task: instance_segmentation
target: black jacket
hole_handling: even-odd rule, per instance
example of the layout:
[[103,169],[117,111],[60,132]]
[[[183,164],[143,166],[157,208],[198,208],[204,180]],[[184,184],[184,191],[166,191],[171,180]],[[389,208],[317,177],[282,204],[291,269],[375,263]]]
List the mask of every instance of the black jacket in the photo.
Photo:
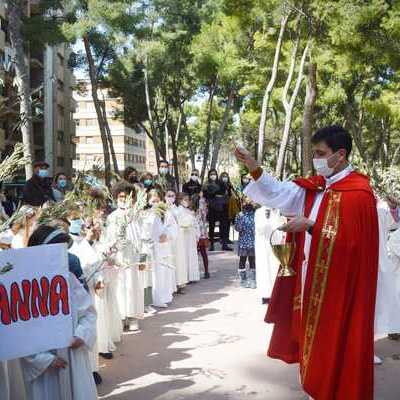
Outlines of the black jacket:
[[195,194],[199,194],[201,191],[202,187],[200,183],[196,181],[188,180],[190,181],[186,182],[183,186],[183,192],[189,195],[189,196],[193,196]]
[[54,198],[50,179],[44,179],[40,178],[36,175],[35,175],[26,182],[23,191],[23,204],[39,207],[48,201],[55,201]]
[[207,198],[209,209],[209,214],[220,213],[227,212],[229,197],[230,194],[229,187],[221,181],[217,180],[218,181],[209,181],[205,188],[204,193],[206,200]]

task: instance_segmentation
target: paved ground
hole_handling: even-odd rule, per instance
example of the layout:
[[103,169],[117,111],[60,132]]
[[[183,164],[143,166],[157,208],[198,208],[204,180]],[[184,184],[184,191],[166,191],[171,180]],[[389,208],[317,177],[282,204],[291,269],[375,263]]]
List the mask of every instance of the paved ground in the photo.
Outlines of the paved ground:
[[[105,383],[99,388],[102,399],[117,400],[237,400],[247,398],[251,400],[302,400],[307,398],[299,387],[297,367],[264,357],[271,328],[263,323],[265,307],[260,305],[255,292],[249,289],[240,289],[236,277],[236,257],[223,253],[216,253],[212,258],[212,279],[188,286],[186,295],[177,297],[169,309],[144,320],[142,324],[143,332],[135,335],[127,334],[113,361],[103,363],[101,371]],[[393,360],[392,355],[400,353],[400,343],[382,339],[377,341],[377,354],[385,358],[384,365],[376,368],[377,395],[375,400],[400,400],[400,361]]]

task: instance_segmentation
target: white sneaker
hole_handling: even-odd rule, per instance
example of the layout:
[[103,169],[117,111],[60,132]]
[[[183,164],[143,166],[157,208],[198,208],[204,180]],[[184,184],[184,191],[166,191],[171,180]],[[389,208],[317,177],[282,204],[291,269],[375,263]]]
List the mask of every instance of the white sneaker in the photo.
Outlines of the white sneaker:
[[377,356],[375,354],[374,357],[374,365],[381,365],[383,364],[383,360]]
[[161,303],[159,304],[154,304],[155,307],[160,308],[166,308],[169,306],[165,303]]
[[150,305],[148,306],[146,306],[145,309],[145,313],[148,314],[153,314],[157,313],[157,310],[153,307]]
[[128,330],[131,332],[136,332],[140,331],[139,323],[140,322],[136,319],[129,321],[129,326]]

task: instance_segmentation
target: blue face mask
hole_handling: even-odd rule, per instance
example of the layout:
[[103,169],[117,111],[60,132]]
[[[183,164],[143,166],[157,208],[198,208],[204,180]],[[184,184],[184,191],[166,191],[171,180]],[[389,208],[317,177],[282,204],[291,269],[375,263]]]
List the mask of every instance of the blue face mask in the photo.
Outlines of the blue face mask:
[[59,188],[63,189],[66,188],[67,184],[67,181],[63,179],[61,180],[59,180],[58,183]]
[[49,175],[49,171],[46,169],[39,169],[38,174],[39,177],[42,178],[47,178]]
[[69,232],[72,234],[79,235],[81,232],[83,223],[82,220],[78,219],[70,221],[70,223]]
[[145,179],[144,181],[144,185],[145,187],[149,187],[152,185],[153,181],[150,179]]

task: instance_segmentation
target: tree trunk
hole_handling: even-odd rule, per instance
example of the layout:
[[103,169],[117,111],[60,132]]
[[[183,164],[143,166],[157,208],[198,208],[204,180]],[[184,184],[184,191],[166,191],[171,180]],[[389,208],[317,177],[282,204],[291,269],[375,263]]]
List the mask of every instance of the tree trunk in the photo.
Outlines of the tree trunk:
[[31,178],[33,174],[32,159],[33,150],[32,135],[33,131],[31,94],[30,83],[30,69],[29,58],[25,53],[23,36],[22,35],[22,25],[24,6],[25,2],[15,0],[7,2],[8,22],[11,43],[12,47],[15,51],[15,71],[19,86],[20,105],[21,123],[20,128],[22,136],[22,140],[24,147],[24,155],[28,162],[25,167],[26,180]]
[[114,146],[112,134],[109,125],[106,111],[106,107],[104,95],[103,96],[103,101],[101,102],[102,110],[104,125],[106,130],[108,143],[112,161],[113,165],[114,172],[116,176],[119,180],[120,174],[117,160]]
[[[304,69],[305,62],[307,57],[310,45],[310,41],[308,41],[303,53],[300,64],[298,73],[297,80],[294,90],[289,102],[287,99],[287,91],[284,90],[282,101],[285,109],[285,122],[283,135],[279,151],[277,163],[276,168],[276,176],[282,176],[284,164],[286,149],[289,138],[293,114],[294,105],[298,96],[299,91],[303,79]],[[295,52],[292,54],[295,55]]]
[[155,125],[153,114],[151,101],[150,94],[150,86],[148,77],[147,62],[147,55],[144,60],[144,70],[143,68],[144,78],[145,96],[147,112],[149,124],[150,125],[151,137],[155,151],[157,167],[159,167],[160,160],[163,154],[163,150],[160,145],[158,136],[159,132]]
[[213,109],[215,92],[217,84],[217,77],[214,82],[212,82],[209,90],[208,109],[208,114],[206,130],[206,137],[205,144],[203,150],[203,163],[201,173],[201,181],[204,181],[205,174],[207,167],[209,157],[211,137],[211,126]]
[[160,162],[160,155],[157,146],[154,146],[154,139],[153,135],[149,131],[143,123],[138,123],[138,124],[146,133],[146,134],[149,138],[153,144],[154,150],[155,152],[156,162],[158,166]]
[[192,171],[196,168],[195,163],[195,155],[196,157],[195,150],[193,144],[192,139],[189,133],[188,127],[187,125],[186,116],[184,112],[184,108],[182,104],[180,104],[180,111],[182,118],[182,123],[184,128],[184,132],[186,137],[189,153],[189,157],[191,165]]
[[[178,139],[180,133],[181,125],[178,120],[178,125],[175,133],[173,133],[172,134],[173,130],[171,130],[171,142],[173,157],[173,162],[175,173],[174,175],[176,184],[179,191],[180,184],[179,173],[179,164],[177,148],[177,137]],[[167,121],[166,126],[168,123]]]
[[102,110],[101,103],[98,97],[98,83],[96,79],[96,75],[95,66],[91,50],[88,36],[84,34],[83,39],[89,70],[89,75],[91,83],[91,91],[94,104],[97,116],[100,132],[103,147],[104,161],[105,179],[105,183],[107,187],[111,187],[111,169],[110,158],[107,135],[103,119],[103,115]]
[[223,117],[218,131],[215,137],[214,141],[214,145],[211,163],[210,165],[210,169],[215,169],[217,165],[219,153],[226,126],[227,125],[231,109],[233,104],[235,93],[235,89],[230,89],[230,90]]
[[312,158],[312,152],[311,139],[313,130],[314,120],[315,105],[318,93],[317,82],[317,63],[310,63],[308,70],[308,80],[304,107],[303,122],[302,147],[302,175],[306,176],[312,173],[313,169]]
[[272,92],[276,82],[277,78],[283,39],[286,28],[290,16],[290,12],[282,17],[280,27],[280,31],[277,42],[272,70],[271,77],[267,86],[265,92],[262,105],[258,139],[258,145],[257,160],[262,164],[264,153],[264,149],[265,133],[269,104]]

